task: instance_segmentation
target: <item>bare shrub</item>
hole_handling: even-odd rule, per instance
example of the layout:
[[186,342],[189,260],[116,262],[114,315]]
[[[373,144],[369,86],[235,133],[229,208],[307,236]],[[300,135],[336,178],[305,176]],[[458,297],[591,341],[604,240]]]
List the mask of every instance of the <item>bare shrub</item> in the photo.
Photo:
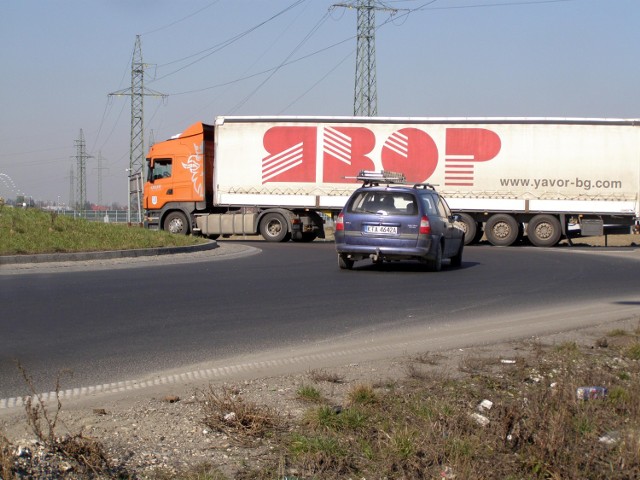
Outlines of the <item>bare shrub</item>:
[[[106,455],[104,447],[98,440],[85,436],[81,433],[58,437],[56,430],[62,408],[60,397],[60,375],[56,377],[55,394],[55,412],[50,412],[45,401],[36,391],[32,378],[19,362],[18,367],[31,394],[25,399],[25,410],[27,423],[38,440],[51,455],[71,464],[70,470],[91,476],[100,476],[125,478],[128,474],[122,468],[112,466]],[[12,478],[8,476],[3,478]]]
[[0,478],[4,479],[8,479],[13,478],[13,468],[15,460],[14,447],[5,436],[0,433]]
[[313,381],[318,382],[326,382],[330,383],[339,384],[344,383],[344,379],[339,375],[335,373],[331,373],[324,370],[314,370],[309,371],[309,376]]
[[246,401],[237,393],[224,386],[220,391],[216,391],[212,385],[206,390],[199,393],[199,400],[203,408],[204,417],[203,421],[206,426],[214,430],[226,433],[233,439],[241,444],[251,444],[254,440],[263,438],[267,434],[281,428],[281,419],[274,411],[266,407],[259,406],[252,402]]

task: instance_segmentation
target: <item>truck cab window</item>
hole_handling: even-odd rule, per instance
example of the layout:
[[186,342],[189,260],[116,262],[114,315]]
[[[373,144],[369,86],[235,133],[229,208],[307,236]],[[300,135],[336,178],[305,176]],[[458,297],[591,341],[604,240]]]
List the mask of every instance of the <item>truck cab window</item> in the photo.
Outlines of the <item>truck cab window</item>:
[[155,159],[153,168],[149,170],[150,177],[152,181],[164,178],[169,178],[172,174],[172,159]]

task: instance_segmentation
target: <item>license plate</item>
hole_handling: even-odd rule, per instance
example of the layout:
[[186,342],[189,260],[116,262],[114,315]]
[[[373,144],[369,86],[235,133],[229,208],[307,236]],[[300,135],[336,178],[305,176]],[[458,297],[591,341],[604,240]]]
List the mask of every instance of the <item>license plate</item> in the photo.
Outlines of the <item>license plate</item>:
[[397,227],[395,226],[368,225],[367,225],[364,228],[364,233],[373,234],[397,234]]

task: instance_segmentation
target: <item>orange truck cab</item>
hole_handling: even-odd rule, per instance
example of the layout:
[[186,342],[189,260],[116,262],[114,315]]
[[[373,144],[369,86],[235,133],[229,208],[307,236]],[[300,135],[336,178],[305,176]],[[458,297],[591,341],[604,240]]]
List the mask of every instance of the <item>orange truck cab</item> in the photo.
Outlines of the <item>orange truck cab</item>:
[[191,126],[181,134],[166,141],[160,142],[152,146],[147,159],[147,177],[144,192],[144,207],[146,211],[145,226],[151,229],[161,229],[176,233],[189,233],[192,229],[192,212],[206,210],[212,206],[212,192],[208,186],[212,184],[213,172],[214,130],[212,126],[196,123]]

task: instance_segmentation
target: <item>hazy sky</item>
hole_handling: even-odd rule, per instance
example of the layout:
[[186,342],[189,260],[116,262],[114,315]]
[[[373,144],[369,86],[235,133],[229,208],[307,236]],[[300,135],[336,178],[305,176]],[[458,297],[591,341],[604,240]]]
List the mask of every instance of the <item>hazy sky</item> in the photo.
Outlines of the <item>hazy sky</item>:
[[[102,203],[127,203],[126,169],[129,164],[130,98],[107,95],[131,87],[131,60],[137,35],[141,36],[146,88],[168,95],[167,99],[145,96],[145,141],[166,139],[197,121],[212,122],[217,115],[351,115],[353,111],[356,39],[356,10],[331,6],[356,2],[345,0],[0,0],[0,197],[13,198],[19,192],[38,200],[69,201],[71,165],[75,168],[76,143],[82,128],[90,158],[87,165],[87,200],[98,201],[98,155],[102,155]],[[640,0],[387,0],[379,3],[398,11],[377,11],[376,45],[378,112],[380,116],[553,117],[640,118]]]

